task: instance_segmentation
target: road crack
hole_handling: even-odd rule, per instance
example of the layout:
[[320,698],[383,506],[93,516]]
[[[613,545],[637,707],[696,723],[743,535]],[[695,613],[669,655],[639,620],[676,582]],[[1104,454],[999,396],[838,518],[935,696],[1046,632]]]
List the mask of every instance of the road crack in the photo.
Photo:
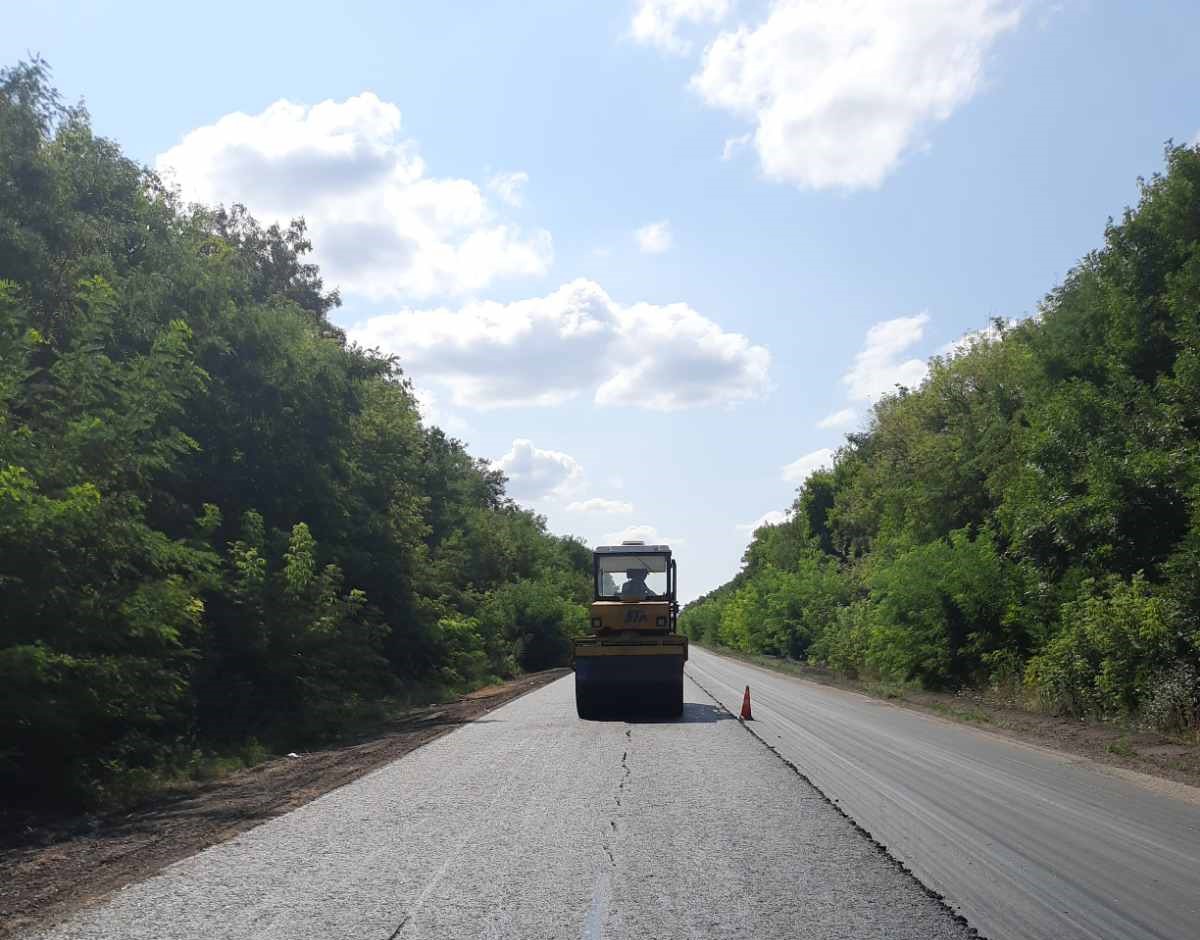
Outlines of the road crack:
[[[615,865],[615,858],[613,850],[613,840],[619,832],[618,822],[616,818],[608,818],[609,826],[601,831],[601,839],[602,847],[608,858],[610,866]],[[629,751],[627,747],[622,753],[621,762],[622,774],[613,797],[617,816],[622,805],[622,795],[632,774],[628,764]],[[631,740],[631,729],[626,729],[625,734],[627,740]]]

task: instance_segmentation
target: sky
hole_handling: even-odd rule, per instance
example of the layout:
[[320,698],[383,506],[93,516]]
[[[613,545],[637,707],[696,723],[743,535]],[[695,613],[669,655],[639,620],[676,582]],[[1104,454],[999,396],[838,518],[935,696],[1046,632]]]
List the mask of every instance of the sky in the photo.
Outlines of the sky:
[[601,544],[631,537],[673,545],[685,601],[733,576],[756,523],[782,519],[807,474],[831,461],[846,432],[866,427],[872,403],[897,385],[918,385],[928,361],[995,317],[1025,318],[1085,253],[1101,245],[1105,222],[1137,200],[1137,179],[1161,169],[1165,141],[1188,142],[1200,135],[1200,5],[1191,0],[542,0],[443,3],[160,3],[47,0],[6,9],[0,64],[41,54],[66,100],[85,100],[95,129],[173,183],[189,201],[245,203],[261,220],[307,219],[317,263],[344,301],[333,317],[355,342],[398,355],[421,400],[424,415],[509,474],[509,494],[546,516],[551,530]]

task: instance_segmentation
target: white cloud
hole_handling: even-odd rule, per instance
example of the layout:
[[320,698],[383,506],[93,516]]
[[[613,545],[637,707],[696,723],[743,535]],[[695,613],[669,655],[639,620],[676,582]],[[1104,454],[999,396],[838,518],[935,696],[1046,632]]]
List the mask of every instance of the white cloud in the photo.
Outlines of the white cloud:
[[518,439],[513,441],[510,451],[494,462],[493,467],[503,472],[508,477],[507,494],[520,501],[541,499],[550,496],[562,496],[578,486],[582,482],[583,468],[571,455],[556,451],[537,448],[528,439]]
[[758,397],[766,391],[770,357],[768,351],[736,333],[727,332],[683,303],[661,306],[643,303],[626,306],[616,303],[594,282],[579,279],[544,297],[507,303],[474,302],[454,312],[443,309],[404,312],[372,318],[348,331],[354,341],[398,355],[407,373],[425,383],[436,380],[449,388],[454,404],[480,409],[536,405],[556,405],[589,391],[597,404],[630,406],[666,411],[711,405],[726,405]]
[[618,545],[625,541],[640,540],[649,545],[654,544],[666,544],[676,548],[685,543],[685,539],[678,537],[673,538],[661,535],[654,526],[644,524],[628,526],[618,532],[612,532],[605,535],[602,544],[611,545]]
[[631,514],[634,510],[634,505],[630,502],[596,497],[570,503],[565,507],[566,511],[573,512],[605,514]]
[[722,154],[722,161],[730,161],[740,151],[750,144],[753,138],[752,134],[749,133],[726,139],[723,145]]
[[651,254],[659,254],[668,251],[672,244],[672,235],[668,221],[663,220],[654,223],[648,224],[636,230],[635,239],[641,252]]
[[412,391],[416,402],[417,408],[423,422],[428,425],[437,424],[440,414],[437,404],[437,397],[435,393],[426,389],[418,389],[414,387]]
[[746,533],[752,534],[760,528],[764,526],[772,526],[781,524],[787,521],[788,515],[785,511],[780,511],[776,510],[765,513],[752,523],[744,524],[740,524],[736,526],[737,530]]
[[716,23],[727,15],[732,5],[731,0],[638,0],[631,24],[631,34],[636,41],[654,46],[665,52],[678,55],[686,55],[693,45],[679,35],[678,30],[683,24]]
[[595,400],[598,404],[635,406],[668,412],[696,406],[729,404],[758,397],[766,391],[770,355],[765,347],[753,345],[744,335],[728,332],[682,303],[663,306],[641,303],[626,308],[614,307],[618,345],[610,376],[596,389]]
[[856,410],[849,408],[844,408],[828,415],[817,423],[817,427],[823,429],[840,429],[852,426],[857,416]]
[[782,468],[782,479],[789,482],[803,483],[812,473],[818,470],[832,468],[835,452],[829,448],[822,448],[803,455],[795,461]]
[[422,422],[427,426],[436,426],[451,435],[463,438],[474,432],[470,424],[457,415],[445,411],[439,404],[438,396],[428,389],[413,387],[412,390]]
[[810,189],[877,187],[907,153],[921,145],[928,127],[948,118],[980,89],[986,55],[997,38],[1019,22],[1021,0],[848,0],[841,2],[774,0],[763,23],[721,33],[705,50],[702,66],[691,82],[707,104],[732,112],[755,124],[754,142],[765,176]]
[[[969,351],[976,345],[982,342],[990,342],[1000,339],[1003,334],[1003,329],[993,322],[984,328],[967,332],[957,339],[944,345],[937,350],[936,355],[950,358]],[[1005,330],[1018,325],[1020,321],[1015,318],[1010,318],[1005,321]]]
[[[156,169],[179,185],[186,199],[206,203],[243,203],[263,221],[284,221],[302,214],[307,220],[316,258],[330,284],[376,299],[406,296],[455,295],[480,289],[501,278],[543,275],[553,259],[551,237],[545,230],[526,234],[497,217],[478,186],[467,179],[430,177],[414,145],[400,136],[401,114],[395,105],[366,92],[341,102],[327,101],[311,106],[279,100],[255,116],[235,112],[188,133],[179,144],[157,157]],[[510,180],[507,193],[520,193]]]
[[498,173],[488,179],[488,188],[493,192],[504,202],[513,207],[520,207],[523,203],[523,189],[529,178],[527,173],[520,171],[516,172]]
[[896,384],[915,389],[929,372],[926,361],[915,358],[900,360],[901,354],[921,340],[930,316],[926,312],[914,316],[897,318],[874,324],[868,331],[864,348],[856,355],[854,364],[841,380],[848,387],[850,399],[861,401],[875,401],[884,395],[894,391]]

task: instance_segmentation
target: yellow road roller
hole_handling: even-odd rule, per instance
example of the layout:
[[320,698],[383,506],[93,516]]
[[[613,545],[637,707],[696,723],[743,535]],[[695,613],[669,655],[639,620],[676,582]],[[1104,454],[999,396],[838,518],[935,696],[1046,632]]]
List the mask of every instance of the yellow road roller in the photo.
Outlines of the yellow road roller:
[[667,545],[649,545],[639,541],[627,541],[618,546],[599,546],[593,552],[594,598],[590,613],[591,635],[575,638],[573,653],[577,714],[587,720],[614,714],[678,717],[683,711],[683,667],[688,655],[688,639],[676,632],[677,606],[676,564]]

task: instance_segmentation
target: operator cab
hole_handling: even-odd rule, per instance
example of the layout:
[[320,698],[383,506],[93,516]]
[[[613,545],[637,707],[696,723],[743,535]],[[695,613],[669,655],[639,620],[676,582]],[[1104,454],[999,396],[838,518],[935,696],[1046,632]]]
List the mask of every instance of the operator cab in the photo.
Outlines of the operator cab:
[[[595,592],[591,622],[593,629],[602,632],[633,630],[659,633],[674,632],[678,607],[676,600],[676,566],[669,546],[660,544],[648,545],[642,542],[627,541],[618,546],[599,546],[594,551],[594,582]],[[630,605],[637,605],[639,610],[630,610]]]
[[594,557],[595,601],[610,601],[674,600],[675,589],[674,566],[669,545],[647,545],[642,542],[625,541],[619,546],[602,546],[595,549]]

